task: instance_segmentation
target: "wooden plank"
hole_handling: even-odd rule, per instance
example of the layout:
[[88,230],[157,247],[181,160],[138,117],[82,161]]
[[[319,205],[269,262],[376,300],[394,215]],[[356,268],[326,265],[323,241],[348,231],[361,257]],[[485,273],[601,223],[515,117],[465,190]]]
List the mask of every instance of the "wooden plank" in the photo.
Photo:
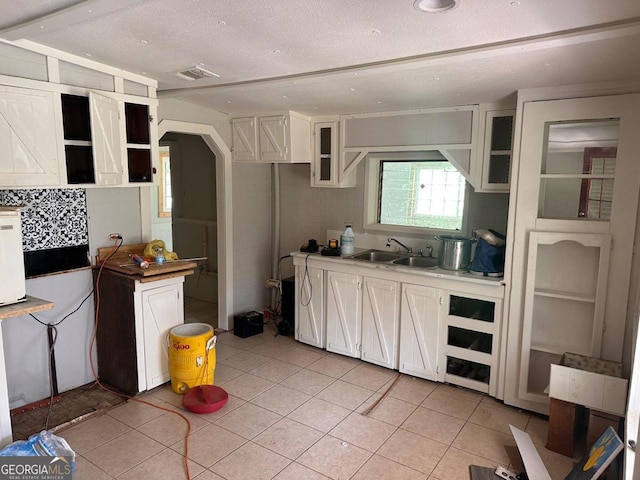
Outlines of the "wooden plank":
[[140,283],[145,283],[177,277],[181,276],[185,276],[194,274],[194,270],[182,270],[174,272],[166,273],[153,276],[144,277],[140,279]]
[[2,306],[0,308],[0,319],[5,319],[51,309],[54,307],[54,303],[46,300],[40,299],[35,297],[27,296],[27,300],[23,302]]
[[111,263],[111,260],[105,264],[105,269],[107,269],[128,275],[134,275],[142,277],[146,277],[187,270],[194,270],[197,266],[197,262],[186,259],[184,260],[180,260],[168,261],[163,264],[154,263],[150,263],[149,267],[145,269],[142,268],[134,262],[130,262],[119,264],[115,263]]

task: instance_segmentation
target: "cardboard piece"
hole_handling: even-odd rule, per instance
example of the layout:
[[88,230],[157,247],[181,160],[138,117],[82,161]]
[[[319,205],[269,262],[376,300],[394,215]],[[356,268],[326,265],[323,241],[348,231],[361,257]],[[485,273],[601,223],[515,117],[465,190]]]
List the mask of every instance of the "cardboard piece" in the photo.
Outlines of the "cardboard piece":
[[[623,443],[613,428],[609,427],[591,447],[584,457],[563,480],[596,480],[605,470],[623,448]],[[552,480],[530,437],[527,433],[511,425],[509,425],[522,459],[529,480]]]
[[[621,365],[614,362],[610,362],[595,358],[565,353],[561,365],[552,364],[550,374],[549,397],[577,404],[600,411],[620,416],[624,416],[626,412],[626,406],[628,386],[628,380],[617,377],[621,370]],[[568,362],[571,366],[567,366],[563,363]]]

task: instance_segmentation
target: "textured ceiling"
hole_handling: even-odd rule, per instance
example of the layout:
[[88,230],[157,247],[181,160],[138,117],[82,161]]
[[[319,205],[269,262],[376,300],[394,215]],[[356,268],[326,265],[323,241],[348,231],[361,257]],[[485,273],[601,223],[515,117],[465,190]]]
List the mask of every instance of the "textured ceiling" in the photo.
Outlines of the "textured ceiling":
[[[159,95],[177,97],[232,114],[253,113],[289,109],[312,115],[393,110],[494,101],[512,97],[518,88],[606,81],[640,80],[640,2],[633,0],[459,0],[459,5],[447,13],[432,14],[416,11],[411,0],[280,0],[246,2],[213,0],[99,0],[80,2],[54,0],[22,2],[4,1],[0,37],[12,41],[29,40],[156,79],[159,83]],[[173,73],[196,65],[216,73],[219,77],[194,81],[182,80]]]

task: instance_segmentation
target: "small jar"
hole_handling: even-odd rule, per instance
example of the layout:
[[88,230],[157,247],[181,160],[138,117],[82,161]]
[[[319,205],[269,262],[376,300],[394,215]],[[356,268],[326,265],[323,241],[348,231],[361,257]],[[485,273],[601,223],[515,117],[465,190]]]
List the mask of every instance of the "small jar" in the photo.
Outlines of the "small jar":
[[164,255],[157,255],[155,259],[157,264],[160,265],[164,264],[165,263],[165,259]]

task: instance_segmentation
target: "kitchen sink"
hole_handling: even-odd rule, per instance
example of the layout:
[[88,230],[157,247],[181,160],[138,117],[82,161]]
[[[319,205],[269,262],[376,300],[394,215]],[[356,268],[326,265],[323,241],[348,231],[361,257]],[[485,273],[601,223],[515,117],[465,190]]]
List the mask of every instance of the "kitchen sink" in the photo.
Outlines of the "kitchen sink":
[[369,250],[349,257],[358,260],[362,260],[374,262],[391,262],[391,261],[403,258],[403,255],[396,253],[384,251],[376,250]]
[[405,266],[420,268],[438,268],[438,262],[437,258],[433,257],[413,256],[400,253],[372,249],[361,253],[350,256],[351,259],[380,263],[386,263],[394,265]]
[[411,256],[413,257],[403,257],[392,261],[393,264],[413,267],[426,268],[434,268],[438,267],[438,259],[434,257]]

